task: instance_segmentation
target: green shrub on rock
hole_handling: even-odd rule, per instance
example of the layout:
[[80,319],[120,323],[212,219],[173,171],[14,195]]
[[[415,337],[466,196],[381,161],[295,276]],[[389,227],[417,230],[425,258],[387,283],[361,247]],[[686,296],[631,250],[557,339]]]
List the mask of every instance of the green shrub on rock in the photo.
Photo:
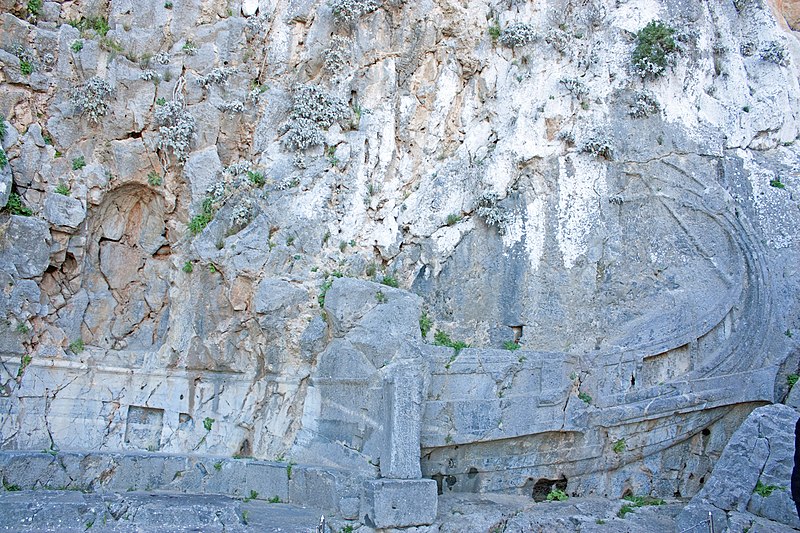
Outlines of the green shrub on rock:
[[674,55],[678,49],[674,37],[676,30],[660,21],[652,21],[637,33],[637,44],[632,56],[633,65],[642,77],[650,77],[654,78],[660,76],[672,62]]

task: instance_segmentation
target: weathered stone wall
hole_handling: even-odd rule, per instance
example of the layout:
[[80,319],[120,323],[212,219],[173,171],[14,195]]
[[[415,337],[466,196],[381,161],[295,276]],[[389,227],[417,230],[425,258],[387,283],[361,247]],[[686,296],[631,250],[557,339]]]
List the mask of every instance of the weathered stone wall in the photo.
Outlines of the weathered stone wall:
[[[413,361],[423,370],[422,471],[444,490],[531,492],[559,482],[575,493],[617,495],[627,492],[691,495],[699,490],[731,434],[754,407],[779,400],[798,361],[798,132],[800,46],[790,29],[792,2],[667,0],[345,2],[262,0],[257,5],[219,2],[44,2],[38,13],[6,0],[0,23],[0,109],[7,130],[1,142],[9,163],[0,169],[0,379],[0,449],[136,450],[291,458],[377,476],[385,443],[385,383],[395,363]],[[636,33],[656,18],[676,29],[673,60],[661,77],[643,76],[631,65]],[[440,332],[474,346],[463,351],[431,346]],[[341,5],[364,8],[344,21]],[[432,326],[420,335],[420,313]],[[500,351],[519,341],[523,351]]]

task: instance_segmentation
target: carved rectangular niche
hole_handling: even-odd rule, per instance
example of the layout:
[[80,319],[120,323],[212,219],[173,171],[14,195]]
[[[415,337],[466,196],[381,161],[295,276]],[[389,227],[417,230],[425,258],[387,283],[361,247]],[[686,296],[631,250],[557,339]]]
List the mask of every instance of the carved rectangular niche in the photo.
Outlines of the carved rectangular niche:
[[147,450],[154,451],[159,449],[163,425],[164,410],[140,406],[131,405],[128,409],[125,434],[125,443],[133,447]]

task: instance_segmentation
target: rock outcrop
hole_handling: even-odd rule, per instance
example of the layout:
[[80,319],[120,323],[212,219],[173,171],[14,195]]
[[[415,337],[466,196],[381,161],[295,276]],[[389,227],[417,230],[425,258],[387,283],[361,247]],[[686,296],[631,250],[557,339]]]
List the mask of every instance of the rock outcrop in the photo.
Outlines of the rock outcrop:
[[[800,173],[800,58],[795,1],[589,0],[506,1],[290,0],[111,2],[4,2],[0,24],[0,292],[0,450],[60,450],[279,458],[353,472],[370,490],[347,489],[333,507],[340,517],[376,520],[375,502],[420,491],[506,493],[540,498],[556,488],[576,496],[700,497],[730,437],[755,408],[781,400],[800,362],[798,177]],[[776,494],[717,508],[782,520]],[[385,520],[387,526],[427,524],[435,506]]]

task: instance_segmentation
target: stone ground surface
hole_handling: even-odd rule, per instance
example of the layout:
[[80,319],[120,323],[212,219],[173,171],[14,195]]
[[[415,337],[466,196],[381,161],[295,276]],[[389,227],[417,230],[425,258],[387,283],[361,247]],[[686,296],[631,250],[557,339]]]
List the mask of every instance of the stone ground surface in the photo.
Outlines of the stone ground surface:
[[[153,532],[174,531],[231,532],[248,531],[271,532],[313,532],[321,517],[318,511],[285,504],[272,504],[262,501],[246,501],[217,496],[183,495],[138,492],[95,494],[72,491],[37,491],[6,492],[0,494],[0,531],[41,532]],[[518,532],[541,531],[626,532],[635,533],[675,531],[674,518],[683,507],[683,502],[669,502],[665,505],[638,508],[621,519],[616,516],[624,502],[599,499],[575,499],[565,502],[534,503],[528,498],[515,496],[462,494],[441,497],[437,525],[417,530],[431,532],[495,531]],[[332,531],[340,531],[348,524],[336,521]],[[355,531],[373,531],[363,526]]]
[[0,494],[0,531],[15,532],[45,532],[62,533],[92,531],[111,532],[236,532],[253,531],[274,533],[281,532],[314,531],[321,515],[316,511],[287,504],[240,500],[219,496],[193,495],[139,492],[94,494],[71,491],[37,491],[6,492]]
[[[99,494],[74,491],[36,491],[0,492],[0,532],[138,532],[145,533],[166,532],[314,532],[321,514],[313,509],[280,503],[272,504],[262,501],[247,501],[219,496],[132,492]],[[687,502],[680,500],[669,500],[663,505],[634,508],[622,518],[617,515],[627,501],[596,498],[573,498],[567,501],[537,503],[526,497],[495,494],[450,494],[439,498],[439,512],[435,526],[406,529],[412,533],[488,532],[492,533],[569,532],[592,533],[677,533],[676,518]],[[752,531],[772,532],[795,531],[787,526],[762,519]],[[351,522],[333,521],[328,531],[342,532],[348,524],[356,526],[352,531],[366,533],[374,530]],[[708,531],[707,523],[699,522],[692,531],[703,532]]]

